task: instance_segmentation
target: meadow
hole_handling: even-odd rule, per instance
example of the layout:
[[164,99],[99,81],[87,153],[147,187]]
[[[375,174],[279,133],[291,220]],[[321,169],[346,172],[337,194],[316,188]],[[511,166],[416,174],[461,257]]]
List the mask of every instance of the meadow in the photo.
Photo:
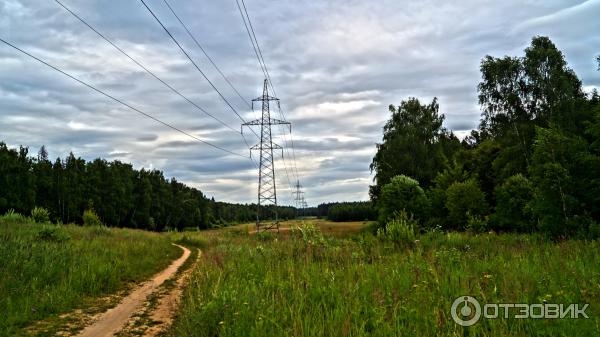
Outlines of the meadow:
[[[596,336],[600,334],[600,242],[569,240],[554,243],[539,235],[487,233],[483,234],[430,232],[416,237],[414,241],[401,244],[377,236],[367,229],[344,236],[335,230],[335,224],[321,224],[317,226],[307,226],[294,230],[283,230],[279,235],[270,233],[247,234],[253,228],[241,226],[227,230],[184,234],[186,239],[204,247],[202,263],[197,267],[185,292],[178,318],[169,334],[176,336]],[[589,303],[587,319],[485,319],[466,329],[452,321],[450,310],[452,302],[460,295],[470,295],[485,303]]]
[[[94,306],[99,298],[125,290],[131,285],[147,279],[182,254],[171,242],[202,249],[202,255],[183,294],[175,322],[167,334],[173,336],[592,336],[600,335],[600,242],[579,240],[551,241],[539,234],[509,234],[431,231],[423,234],[406,233],[382,235],[375,232],[371,223],[363,222],[340,223],[318,220],[283,222],[280,234],[269,232],[255,232],[252,225],[243,225],[217,230],[177,233],[154,233],[136,230],[68,225],[37,224],[22,216],[0,216],[0,273],[0,336],[32,335],[26,328],[39,321],[52,321],[63,313]],[[453,321],[450,309],[453,301],[461,295],[471,295],[483,303],[525,303],[590,304],[586,311],[590,319],[483,319],[471,327],[462,327]]]
[[31,219],[15,214],[0,217],[0,336],[13,336],[25,334],[24,329],[36,321],[57,318],[59,314],[78,308],[84,309],[94,304],[95,300],[100,297],[110,295],[125,289],[133,283],[141,282],[167,266],[175,259],[181,255],[181,249],[171,245],[170,239],[165,235],[138,230],[131,230],[100,227],[85,227],[73,225],[34,224]]

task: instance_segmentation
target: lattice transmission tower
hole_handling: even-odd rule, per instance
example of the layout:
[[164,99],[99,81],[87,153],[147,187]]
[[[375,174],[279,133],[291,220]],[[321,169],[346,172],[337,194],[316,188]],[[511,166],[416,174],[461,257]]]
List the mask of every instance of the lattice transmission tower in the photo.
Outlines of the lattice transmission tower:
[[[276,119],[271,118],[270,113],[270,102],[276,102],[279,109],[279,99],[269,96],[268,87],[268,80],[264,79],[263,92],[262,96],[252,100],[252,110],[255,102],[261,102],[262,108],[262,117],[259,119],[242,124],[242,132],[244,126],[250,127],[255,126],[260,126],[260,143],[253,146],[250,149],[252,156],[252,151],[259,151],[260,155],[259,168],[258,197],[258,203],[256,219],[257,230],[277,228],[279,231],[279,224],[277,210],[277,196],[275,166],[273,155],[273,150],[282,150],[283,157],[283,148],[272,141],[271,125],[287,125],[291,134],[291,123]],[[271,224],[266,222],[271,220]]]
[[303,195],[302,200],[302,210],[303,216],[306,216],[306,210],[308,207],[308,205]]
[[301,191],[302,186],[300,184],[299,180],[298,180],[295,186],[295,191],[291,192],[296,196],[294,197],[296,209],[296,218],[298,218],[300,209],[303,205],[304,197],[303,195],[304,193],[305,192]]

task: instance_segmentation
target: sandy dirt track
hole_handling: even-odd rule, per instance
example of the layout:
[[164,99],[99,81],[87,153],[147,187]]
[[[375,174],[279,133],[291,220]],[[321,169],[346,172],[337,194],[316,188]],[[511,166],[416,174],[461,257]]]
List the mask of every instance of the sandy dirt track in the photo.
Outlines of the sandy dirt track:
[[184,264],[191,254],[190,250],[182,246],[176,245],[184,251],[183,255],[172,263],[169,267],[157,274],[151,279],[145,282],[133,291],[127,296],[115,307],[99,315],[96,320],[77,335],[81,337],[97,337],[112,336],[121,331],[132,315],[143,307],[149,295],[153,293],[162,284],[168,279],[175,275],[178,269]]

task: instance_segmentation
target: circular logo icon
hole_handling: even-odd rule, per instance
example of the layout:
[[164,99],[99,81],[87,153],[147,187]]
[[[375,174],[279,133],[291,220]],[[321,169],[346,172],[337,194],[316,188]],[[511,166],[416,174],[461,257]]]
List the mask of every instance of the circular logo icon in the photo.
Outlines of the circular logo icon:
[[462,326],[471,326],[478,322],[481,316],[481,307],[478,301],[474,298],[470,296],[461,296],[454,300],[451,309],[451,314],[454,321],[458,324]]

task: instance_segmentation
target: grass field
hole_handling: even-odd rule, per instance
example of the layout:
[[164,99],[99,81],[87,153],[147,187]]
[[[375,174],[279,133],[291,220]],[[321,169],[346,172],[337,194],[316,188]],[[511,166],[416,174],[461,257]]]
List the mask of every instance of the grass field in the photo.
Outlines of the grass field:
[[164,235],[137,230],[109,229],[102,227],[88,227],[33,224],[27,219],[7,219],[0,216],[0,336],[11,336],[20,335],[23,328],[38,320],[47,319],[75,308],[84,308],[92,302],[94,298],[114,293],[133,282],[140,282],[166,267],[181,254],[181,250],[171,245],[170,239]]
[[[534,235],[506,235],[433,232],[416,237],[416,241],[400,244],[376,236],[368,230],[369,224],[364,222],[342,223],[314,220],[314,226],[299,226],[300,222],[283,222],[280,233],[265,232],[250,234],[255,228],[250,224],[220,230],[159,234],[133,230],[33,224],[28,221],[0,218],[0,336],[21,335],[25,327],[38,320],[47,320],[76,308],[86,308],[98,298],[126,288],[128,284],[144,280],[165,267],[182,253],[171,242],[203,249],[202,260],[193,272],[179,309],[179,314],[169,334],[175,336],[593,336],[600,335],[600,243],[596,241],[566,241],[555,243]],[[484,319],[472,327],[464,328],[452,321],[450,310],[452,302],[461,295],[470,295],[485,303],[525,303],[590,304],[586,312],[590,319]]]
[[[314,231],[281,234],[263,233],[249,236],[241,226],[235,229],[210,233],[186,234],[188,240],[201,242],[204,247],[203,261],[194,273],[184,296],[180,314],[171,332],[173,336],[481,336],[600,336],[600,243],[579,241],[549,242],[537,236],[484,234],[477,236],[464,233],[432,233],[419,237],[417,243],[402,247],[380,240],[372,234],[365,232],[344,237],[323,236]],[[484,320],[466,329],[453,322],[450,313],[451,304],[459,295],[471,295],[486,303],[589,303],[588,319],[506,319]],[[319,225],[327,232],[340,234],[331,223]]]
[[[323,219],[312,219],[306,223],[314,224],[324,234],[331,236],[340,236],[345,237],[351,234],[360,232],[368,226],[370,222],[365,221],[345,222],[335,222]],[[224,228],[219,230],[208,231],[204,233],[217,234],[221,234],[223,231],[228,232],[232,231],[235,232],[240,232],[253,233],[256,231],[256,227],[255,223],[248,223]],[[287,235],[292,231],[290,230],[305,222],[294,220],[289,220],[280,222],[280,234]]]

